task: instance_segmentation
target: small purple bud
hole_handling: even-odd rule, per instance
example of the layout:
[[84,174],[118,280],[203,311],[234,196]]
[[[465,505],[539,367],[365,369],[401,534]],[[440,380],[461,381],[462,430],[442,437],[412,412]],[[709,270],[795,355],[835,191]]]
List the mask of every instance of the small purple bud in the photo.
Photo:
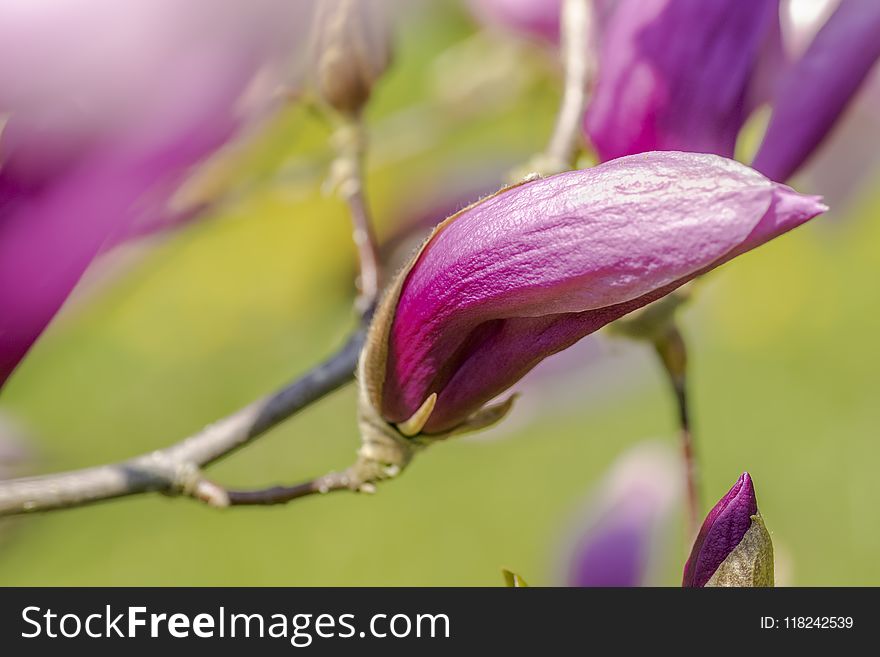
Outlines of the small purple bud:
[[683,587],[726,586],[773,586],[773,549],[769,534],[758,511],[754,489],[750,475],[744,472],[735,484],[708,514],[699,532],[684,570]]

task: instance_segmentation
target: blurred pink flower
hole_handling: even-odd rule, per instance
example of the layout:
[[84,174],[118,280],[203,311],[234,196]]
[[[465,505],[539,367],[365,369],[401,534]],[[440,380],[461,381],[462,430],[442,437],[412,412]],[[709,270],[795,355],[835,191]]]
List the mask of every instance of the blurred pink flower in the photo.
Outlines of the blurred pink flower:
[[774,180],[787,180],[803,165],[828,135],[868,76],[880,56],[880,4],[874,0],[845,0],[838,6],[812,40],[803,54],[784,75],[777,86],[771,119],[760,148],[753,162],[755,168]]
[[565,560],[568,565],[565,581],[572,587],[623,587],[644,586],[652,583],[653,567],[660,559],[677,527],[676,514],[682,496],[684,476],[680,461],[674,451],[661,443],[644,443],[630,449],[617,460],[590,498],[586,516],[577,518],[578,534],[570,554]]
[[[780,183],[795,174],[837,130],[845,135],[840,144],[825,149],[830,155],[828,166],[814,167],[812,174],[835,200],[846,195],[880,161],[872,137],[880,120],[879,103],[863,103],[857,112],[849,109],[872,70],[880,90],[880,72],[875,65],[880,53],[880,3],[873,0],[704,0],[592,0],[598,32],[591,46],[600,50],[596,87],[584,121],[585,130],[602,161],[629,154],[658,150],[709,152],[732,158],[739,132],[753,111],[765,103],[773,104],[773,117],[753,166]],[[557,44],[561,0],[470,0],[471,11],[484,23]],[[845,114],[857,126],[837,128]]]
[[[751,109],[755,94],[767,94],[766,90],[752,91],[752,81],[768,41],[778,30],[778,4],[772,0],[723,0],[707,3],[702,0],[620,0],[603,31],[596,88],[585,118],[585,128],[602,161],[651,150],[681,150],[712,153],[732,158],[737,135]],[[768,86],[766,80],[761,78],[762,87]]]
[[785,182],[811,157],[834,129],[880,57],[880,4],[874,0],[815,1],[810,7],[809,25],[793,20],[803,15],[803,3],[785,3],[781,16],[778,0],[720,0],[710,3],[699,0],[620,0],[602,32],[597,86],[585,119],[585,129],[602,161],[639,152],[670,149],[714,153],[732,158],[739,132],[754,108],[769,101],[774,113],[752,166],[774,180]]
[[0,380],[2,384],[63,303],[97,253],[125,235],[168,216],[167,201],[196,164],[223,145],[266,108],[282,86],[294,83],[290,76],[295,48],[304,42],[312,3],[281,0],[80,0],[55,3],[8,0],[0,6]]

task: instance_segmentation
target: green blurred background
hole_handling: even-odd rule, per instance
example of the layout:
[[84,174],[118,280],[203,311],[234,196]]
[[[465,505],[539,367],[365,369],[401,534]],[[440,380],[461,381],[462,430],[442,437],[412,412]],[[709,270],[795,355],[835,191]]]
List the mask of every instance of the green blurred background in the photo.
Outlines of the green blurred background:
[[[435,447],[419,457],[402,478],[381,487],[377,496],[338,495],[306,499],[286,507],[213,510],[187,500],[151,495],[7,522],[0,550],[0,584],[14,585],[501,585],[500,567],[512,568],[533,584],[559,584],[564,543],[573,531],[586,495],[620,453],[650,437],[676,445],[674,410],[651,354],[639,345],[605,341],[598,350],[557,355],[553,375],[517,386],[528,396],[503,427]],[[0,407],[24,421],[33,433],[38,471],[67,469],[116,460],[169,444],[280,385],[333,351],[352,327],[354,255],[344,205],[319,191],[328,161],[326,123],[306,108],[286,110],[253,145],[240,153],[231,173],[236,192],[204,221],[104,260],[34,349],[0,398]],[[722,495],[744,469],[751,471],[786,583],[801,585],[880,585],[878,502],[880,319],[880,191],[875,191],[713,273],[683,317],[691,346],[694,408],[707,505]],[[549,52],[474,37],[474,25],[447,3],[434,3],[402,36],[394,69],[380,85],[368,116],[374,135],[369,184],[381,236],[392,235],[406,213],[424,212],[458,186],[497,175],[539,150],[549,133],[559,90]],[[350,464],[358,444],[350,386],[309,409],[210,471],[221,482],[241,487],[296,481]],[[660,581],[677,585],[685,550],[677,524]]]

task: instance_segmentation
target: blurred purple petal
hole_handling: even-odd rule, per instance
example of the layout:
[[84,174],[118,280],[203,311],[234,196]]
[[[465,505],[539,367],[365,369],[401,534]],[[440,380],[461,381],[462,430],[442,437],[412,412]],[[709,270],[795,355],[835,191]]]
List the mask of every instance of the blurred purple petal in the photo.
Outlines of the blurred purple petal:
[[772,101],[781,78],[791,63],[791,56],[786,47],[780,12],[776,11],[771,16],[765,37],[757,54],[746,92],[745,105],[745,119],[758,108]]
[[815,197],[803,197],[736,162],[711,155],[661,152],[622,158],[588,170],[569,172],[509,189],[475,205],[440,226],[405,277],[391,323],[380,414],[392,423],[407,420],[433,392],[439,398],[424,431],[434,433],[453,428],[532,369],[537,363],[623,315],[666,294],[692,278],[808,220],[825,209]]
[[650,583],[650,568],[664,548],[681,495],[683,476],[679,460],[671,450],[659,444],[644,444],[630,450],[616,462],[590,503],[590,519],[587,529],[579,538],[572,556],[567,580],[570,586],[585,587],[599,587],[603,586],[626,587],[644,586]]
[[167,216],[166,202],[194,165],[228,141],[248,117],[265,109],[268,100],[284,82],[294,47],[307,27],[310,2],[287,3],[283,0],[194,0],[184,3],[174,0],[78,0],[60,4],[9,2],[0,7],[0,116],[8,118],[0,134],[0,380],[2,384],[54,315],[97,253],[133,227],[149,224],[153,217]]
[[602,37],[597,86],[585,120],[586,130],[602,161],[630,154],[655,150],[683,150],[732,156],[737,135],[760,91],[752,88],[752,77],[765,49],[766,39],[775,38],[778,28],[778,3],[771,0],[720,0],[708,3],[703,0],[621,0],[609,21]]
[[699,532],[684,570],[683,587],[703,587],[722,563],[740,543],[752,524],[752,518],[758,511],[756,499],[752,481],[748,473],[743,473],[735,484],[708,514]]
[[773,180],[784,181],[791,177],[811,155],[832,129],[880,57],[880,3],[873,0],[844,0],[820,30],[802,57],[787,73],[778,88],[772,116],[761,146],[752,165]]
[[[601,519],[602,528],[594,528],[595,534],[581,549],[571,577],[571,585],[578,587],[636,587],[641,586],[645,578],[650,540],[642,526],[646,521],[637,516],[616,521],[612,518]],[[615,513],[628,513],[624,507]]]

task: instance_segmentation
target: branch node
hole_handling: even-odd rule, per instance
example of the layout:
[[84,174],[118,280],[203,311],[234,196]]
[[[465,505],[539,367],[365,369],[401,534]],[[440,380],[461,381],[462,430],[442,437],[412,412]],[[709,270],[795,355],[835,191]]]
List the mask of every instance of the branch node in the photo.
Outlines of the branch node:
[[193,497],[215,508],[225,508],[230,506],[230,501],[229,496],[226,490],[220,486],[206,479],[202,478],[195,485],[191,493]]

